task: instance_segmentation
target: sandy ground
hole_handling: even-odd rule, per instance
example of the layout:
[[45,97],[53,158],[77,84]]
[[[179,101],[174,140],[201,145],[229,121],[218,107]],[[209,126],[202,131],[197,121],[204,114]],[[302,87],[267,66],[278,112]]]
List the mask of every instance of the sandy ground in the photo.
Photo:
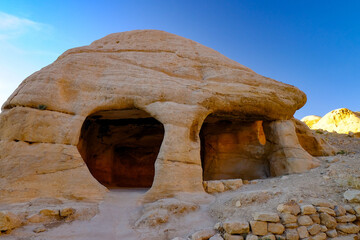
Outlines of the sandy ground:
[[1,236],[5,239],[18,239],[16,240],[35,239],[44,240],[51,239],[55,240],[60,239],[92,240],[109,239],[127,239],[131,240],[139,239],[139,235],[134,231],[130,225],[131,218],[133,213],[137,212],[139,206],[137,203],[138,198],[142,196],[146,189],[113,189],[108,193],[106,198],[99,206],[99,213],[89,221],[75,221],[71,223],[66,223],[50,228],[46,231],[41,233],[35,234],[32,230],[39,225],[29,225],[14,231],[8,236]]
[[[136,190],[123,189],[111,190],[104,201],[99,206],[99,214],[87,221],[75,221],[71,223],[66,223],[48,228],[44,233],[33,233],[34,225],[29,225],[16,230],[9,235],[0,237],[4,239],[47,239],[51,240],[60,239],[92,240],[123,239],[129,240],[136,239],[171,239],[177,236],[186,237],[197,230],[212,227],[215,223],[226,219],[239,218],[250,220],[255,211],[276,211],[277,204],[292,200],[303,203],[313,202],[319,199],[325,199],[339,203],[346,204],[342,194],[348,189],[360,187],[360,139],[333,133],[319,133],[331,144],[337,148],[339,152],[336,156],[320,157],[321,166],[304,173],[252,181],[235,191],[217,194],[209,198],[207,203],[201,204],[199,210],[179,216],[170,216],[167,222],[154,226],[134,229],[134,222],[141,216],[141,207],[137,202],[146,189]],[[187,198],[183,196],[181,200],[190,201],[192,197]],[[241,203],[241,207],[236,207],[237,200]]]

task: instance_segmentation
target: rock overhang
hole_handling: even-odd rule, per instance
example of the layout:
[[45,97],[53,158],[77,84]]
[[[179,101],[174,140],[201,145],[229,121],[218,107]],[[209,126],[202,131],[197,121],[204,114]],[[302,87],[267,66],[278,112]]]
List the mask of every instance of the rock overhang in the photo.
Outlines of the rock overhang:
[[[295,172],[301,172],[316,166],[312,158],[300,145],[296,136],[294,124],[290,120],[296,110],[302,107],[306,101],[306,95],[296,87],[264,77],[213,50],[191,40],[161,31],[153,30],[141,30],[111,34],[86,46],[68,50],[53,63],[25,79],[3,106],[3,112],[0,116],[0,144],[3,152],[0,156],[0,168],[4,167],[3,176],[12,183],[6,186],[4,199],[27,199],[35,196],[72,197],[88,199],[97,199],[103,195],[105,190],[91,175],[77,149],[83,125],[89,117],[98,115],[106,119],[119,118],[134,118],[134,110],[144,111],[143,116],[154,118],[164,125],[164,136],[155,164],[155,175],[152,187],[146,196],[146,200],[150,201],[165,197],[170,197],[179,192],[204,192],[202,170],[200,155],[200,130],[205,119],[210,115],[217,117],[255,123],[254,134],[263,134],[262,122],[266,121],[266,133],[275,145],[269,147],[272,151],[267,159],[272,167],[271,174],[278,175]],[[24,154],[13,150],[19,147],[27,147]],[[22,178],[11,177],[21,168]],[[76,181],[79,185],[73,185],[73,176],[79,177]],[[47,183],[56,183],[53,188],[48,188]],[[31,162],[25,167],[20,163]],[[38,162],[43,162],[45,166],[39,166]]]
[[215,51],[191,40],[158,30],[140,30],[127,32],[111,34],[87,46],[70,49],[60,56],[55,62],[30,76],[25,80],[3,106],[3,110],[18,106],[27,106],[36,108],[40,105],[46,105],[46,109],[78,115],[87,116],[100,109],[104,110],[128,107],[136,107],[144,110],[147,105],[156,102],[173,102],[181,104],[201,106],[209,111],[235,115],[254,116],[265,119],[290,119],[296,110],[302,107],[306,101],[306,95],[297,88],[260,75]]

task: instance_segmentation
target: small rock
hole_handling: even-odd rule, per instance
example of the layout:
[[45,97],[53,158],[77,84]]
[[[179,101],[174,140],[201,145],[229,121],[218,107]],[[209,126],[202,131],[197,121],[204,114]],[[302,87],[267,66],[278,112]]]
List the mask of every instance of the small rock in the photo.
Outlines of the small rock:
[[286,240],[286,237],[281,235],[276,235],[275,238],[276,236],[276,240]]
[[285,227],[287,229],[291,229],[299,227],[298,226],[298,224],[296,223],[288,223],[290,224],[286,224]]
[[38,233],[45,232],[47,229],[43,226],[39,227],[38,227],[34,229],[33,230],[34,233]]
[[208,240],[223,240],[222,236],[219,234],[217,234],[213,236]]
[[50,219],[48,217],[38,214],[34,214],[30,216],[27,219],[28,222],[33,223],[39,223],[46,222]]
[[246,237],[246,240],[258,240],[259,239],[258,236],[252,234],[248,234]]
[[297,232],[298,232],[300,238],[305,238],[309,237],[309,234],[307,228],[305,226],[301,226],[297,228]]
[[223,222],[223,227],[226,232],[230,234],[239,234],[248,233],[249,231],[249,224],[247,221],[243,220],[239,220],[229,221],[230,220]]
[[356,220],[356,216],[351,214],[348,214],[343,216],[337,217],[336,218],[337,222],[342,223],[352,222]]
[[299,239],[299,235],[296,229],[286,229],[285,233],[286,237],[287,240],[297,240]]
[[296,223],[297,221],[297,217],[289,213],[285,213],[281,214],[281,221],[283,224]]
[[39,214],[45,216],[50,217],[54,217],[59,216],[59,210],[44,209],[40,211]]
[[226,233],[224,235],[224,239],[227,240],[244,240],[243,236],[239,235],[233,235]]
[[299,208],[301,208],[301,213],[305,215],[309,215],[317,213],[316,212],[316,208],[312,205],[308,204],[310,205],[303,205]]
[[225,188],[225,190],[235,190],[239,188],[243,185],[243,183],[242,179],[230,179],[228,180],[221,180],[221,181],[223,184]]
[[169,218],[169,212],[165,209],[153,209],[147,212],[143,215],[135,222],[135,226],[137,227],[146,226],[154,227],[168,222]]
[[336,227],[337,223],[336,219],[328,214],[326,213],[321,213],[320,216],[321,224],[325,225],[326,227],[330,229],[334,229]]
[[334,158],[327,159],[327,162],[332,163],[338,162],[340,159],[338,157],[334,157]]
[[285,228],[282,224],[278,223],[268,223],[268,231],[271,233],[280,235],[283,234],[284,230],[285,232]]
[[337,237],[337,231],[334,229],[328,231],[327,230],[326,235],[331,238]]
[[317,211],[320,213],[326,213],[330,215],[331,216],[335,217],[336,215],[335,211],[330,208],[326,207],[317,207]]
[[351,214],[355,214],[355,210],[351,207],[353,206],[347,205],[344,206],[344,207],[346,211],[347,212]]
[[251,232],[256,235],[260,235],[262,236],[267,234],[268,233],[267,226],[267,222],[259,221],[250,221]]
[[319,200],[321,199],[318,200],[313,203],[313,204],[318,207],[325,207],[329,208],[334,209],[335,205],[329,201],[327,201],[323,199]]
[[344,216],[346,214],[346,210],[343,206],[337,205],[334,210],[335,210],[336,216]]
[[312,240],[326,240],[327,236],[326,233],[322,233],[324,232],[320,233],[312,237]]
[[213,229],[219,231],[220,231],[224,228],[223,227],[221,222],[217,222],[214,226]]
[[205,229],[198,231],[192,234],[191,237],[192,240],[207,240],[211,237],[215,235],[216,233],[214,229]]
[[336,227],[336,229],[342,232],[349,234],[354,234],[359,232],[360,228],[360,227],[354,224],[350,223],[339,223]]
[[289,202],[285,204],[282,204],[278,205],[277,210],[280,212],[285,213],[289,213],[295,215],[295,216],[299,214],[301,210],[300,209],[299,205],[296,202],[292,201],[293,202]]
[[241,207],[241,203],[238,199],[238,202],[237,200],[235,206],[237,207]]
[[318,214],[314,214],[310,215],[310,216],[314,223],[320,224],[320,215]]
[[204,187],[206,192],[211,194],[212,193],[218,193],[223,192],[225,191],[225,187],[223,183],[224,182],[222,182],[218,180],[215,180],[211,181],[204,181]]
[[253,215],[254,219],[255,220],[259,221],[272,222],[279,222],[280,220],[279,215],[277,213],[265,212],[257,212]]
[[309,216],[305,215],[304,216],[300,216],[298,219],[298,224],[301,226],[309,226],[313,224],[313,222],[311,218]]
[[329,180],[331,178],[327,175],[323,175],[323,179],[325,180]]
[[71,208],[65,208],[61,210],[60,211],[60,216],[63,217],[67,217],[74,214],[76,211],[75,209]]
[[326,226],[322,225],[320,225],[321,227],[321,232],[325,232],[329,230],[328,229]]
[[360,203],[360,190],[348,190],[344,193],[344,197],[348,202],[355,203]]
[[359,206],[355,206],[354,209],[357,215],[360,215],[360,204]]
[[0,212],[0,233],[3,232],[10,231],[20,226],[21,226],[22,222],[20,218],[16,215],[10,212]]
[[259,238],[262,240],[276,240],[275,235],[271,234],[266,235]]
[[171,240],[187,240],[184,238],[180,237],[176,237]]
[[321,231],[321,226],[318,224],[312,224],[314,225],[310,226],[307,228],[309,233],[313,236],[317,234]]

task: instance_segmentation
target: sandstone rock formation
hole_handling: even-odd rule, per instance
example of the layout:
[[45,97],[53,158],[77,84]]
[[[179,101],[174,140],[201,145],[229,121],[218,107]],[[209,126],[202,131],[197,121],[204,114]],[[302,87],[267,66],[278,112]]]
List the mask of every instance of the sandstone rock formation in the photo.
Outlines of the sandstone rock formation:
[[[101,199],[106,190],[103,185],[140,187],[153,185],[144,198],[149,201],[172,196],[178,192],[203,192],[203,167],[205,178],[210,181],[219,178],[261,178],[289,173],[303,172],[317,165],[313,157],[302,148],[297,138],[292,117],[295,111],[306,103],[306,95],[295,87],[262,76],[213,50],[191,40],[161,31],[151,30],[141,30],[111,34],[87,46],[70,49],[60,56],[55,62],[26,78],[3,106],[0,121],[0,202],[23,201],[37,197],[48,197],[95,200]],[[215,148],[200,145],[200,139],[206,144]],[[198,136],[204,122],[204,130]]]
[[310,130],[310,128],[305,123],[294,118],[292,119],[295,125],[297,136],[301,146],[309,153],[313,156],[328,156],[333,155],[338,151],[334,147],[329,144],[323,139],[321,135],[317,134]]
[[301,119],[301,121],[305,123],[305,124],[311,128],[312,128],[312,126],[318,122],[321,118],[322,117],[314,115],[310,115],[308,116],[307,116]]
[[[351,132],[354,133],[359,133],[360,131],[360,116],[359,112],[354,112],[350,110],[345,108],[340,108],[342,109],[337,109],[330,112],[316,122],[317,123],[310,121],[311,116],[306,117],[301,120],[307,124],[311,129],[320,129],[325,130],[329,132],[335,132],[343,134],[347,134]],[[360,133],[359,135],[360,138]]]

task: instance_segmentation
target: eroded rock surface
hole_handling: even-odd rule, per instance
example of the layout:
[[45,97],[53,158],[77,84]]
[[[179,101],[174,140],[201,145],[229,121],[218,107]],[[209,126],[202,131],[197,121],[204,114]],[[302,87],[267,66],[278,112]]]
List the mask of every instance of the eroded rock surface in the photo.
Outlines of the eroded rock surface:
[[[143,115],[131,114],[135,110],[141,110],[162,124],[164,128],[164,136],[158,153],[152,147],[149,155],[156,156],[154,181],[144,200],[151,201],[172,196],[179,192],[203,192],[203,170],[200,153],[201,147],[199,133],[204,120],[209,115],[249,123],[249,129],[239,129],[239,140],[249,140],[250,145],[260,150],[253,151],[251,158],[257,160],[248,162],[254,168],[267,166],[263,158],[255,155],[263,152],[262,147],[268,138],[274,142],[269,159],[269,169],[253,169],[252,177],[272,175],[305,171],[315,166],[314,160],[296,141],[295,129],[290,120],[296,110],[302,107],[306,101],[306,95],[295,87],[262,76],[242,65],[229,59],[217,52],[191,40],[161,31],[151,30],[141,30],[111,34],[87,46],[71,49],[62,54],[56,61],[25,79],[3,106],[0,118],[0,186],[1,202],[25,201],[35,197],[55,197],[79,200],[100,200],[104,195],[107,189],[94,179],[84,161],[84,152],[80,156],[79,149],[92,148],[91,145],[82,148],[87,139],[81,139],[81,130],[89,118],[96,116],[105,120],[118,119],[143,119]],[[269,135],[262,135],[259,122],[266,122],[270,128]],[[234,157],[240,159],[250,154],[243,152]],[[233,156],[233,152],[221,154],[221,158]],[[102,133],[117,132],[112,129],[101,129]],[[96,169],[105,164],[94,160]],[[89,159],[103,159],[103,156],[94,156]],[[142,139],[134,131],[134,139]],[[94,173],[105,177],[97,169]],[[233,146],[244,146],[235,141]],[[110,155],[118,151],[109,151]],[[104,144],[112,141],[107,139]],[[136,157],[136,161],[142,160]]]
[[[306,117],[302,119],[311,129],[320,129],[325,130],[329,132],[335,132],[343,134],[354,133],[359,133],[360,131],[360,116],[359,112],[355,112],[350,110],[346,108],[337,109],[332,111],[328,113],[316,122],[317,123],[312,123],[307,120],[310,117]],[[358,137],[360,137],[360,134],[357,134]]]

